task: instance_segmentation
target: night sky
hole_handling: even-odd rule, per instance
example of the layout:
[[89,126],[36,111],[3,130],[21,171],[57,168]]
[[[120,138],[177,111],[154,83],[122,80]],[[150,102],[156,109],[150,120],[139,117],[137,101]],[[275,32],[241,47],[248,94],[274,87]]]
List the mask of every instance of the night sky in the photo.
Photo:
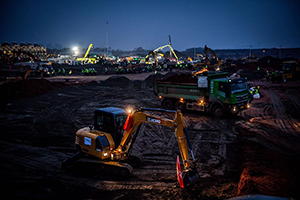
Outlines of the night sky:
[[112,49],[131,50],[135,48],[153,49],[168,43],[168,35],[171,35],[173,48],[180,51],[190,48],[207,46],[213,49],[229,49],[250,48],[250,44],[254,48],[285,48],[300,47],[300,0],[225,0],[221,1],[211,0],[180,1],[148,0],[127,1],[107,0],[88,0],[84,1],[68,0],[54,1],[32,0],[2,0],[0,8],[0,42],[6,41],[10,43],[14,40],[18,43],[25,42],[37,43],[43,45],[52,44],[52,46],[59,44],[65,47],[71,47],[81,45],[82,49],[92,43],[97,47],[106,47],[106,22],[108,22],[108,44]]

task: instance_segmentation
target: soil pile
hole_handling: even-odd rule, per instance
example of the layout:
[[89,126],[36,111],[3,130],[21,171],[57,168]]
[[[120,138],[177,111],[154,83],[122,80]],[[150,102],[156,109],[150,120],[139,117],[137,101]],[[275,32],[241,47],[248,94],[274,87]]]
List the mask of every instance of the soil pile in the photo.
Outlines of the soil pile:
[[47,93],[48,91],[64,86],[64,83],[54,83],[44,79],[31,79],[27,80],[22,80],[15,82],[10,82],[0,85],[0,92],[1,98],[0,103],[6,103],[13,99],[23,98],[32,97]]
[[238,65],[237,66],[236,68],[239,69],[244,69],[253,70],[251,71],[255,70],[253,71],[257,70],[257,67],[260,66],[256,63],[246,63]]
[[112,87],[127,87],[129,85],[130,81],[127,77],[121,76],[113,76],[111,77],[106,80],[101,82],[100,84],[101,86]]
[[183,73],[179,74],[175,74],[168,77],[163,80],[167,82],[171,82],[188,83],[197,83],[198,80],[197,77],[196,77],[189,73]]
[[167,74],[163,75],[161,73],[153,74],[149,76],[145,79],[146,85],[152,87],[153,83],[154,80],[158,80],[162,79],[167,78],[173,75],[178,75],[177,73],[173,72],[168,72]]
[[245,141],[242,149],[243,167],[238,187],[238,191],[237,195],[259,194],[282,197],[299,197],[298,190],[300,185],[300,181],[296,179],[299,175],[298,169],[299,165],[299,161],[292,160],[288,157],[276,152],[266,148],[263,146],[255,142],[247,141],[246,143]]
[[249,80],[256,80],[264,78],[266,73],[264,72],[266,71],[259,70],[261,71],[256,71],[249,69],[251,70],[247,69],[243,69],[239,71],[239,75],[242,77],[248,78],[246,79]]

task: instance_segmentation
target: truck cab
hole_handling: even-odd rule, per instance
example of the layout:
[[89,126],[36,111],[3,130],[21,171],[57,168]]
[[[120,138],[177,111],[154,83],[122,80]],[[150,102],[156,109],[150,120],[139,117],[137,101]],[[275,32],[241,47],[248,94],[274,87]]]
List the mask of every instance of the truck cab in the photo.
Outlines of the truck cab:
[[[249,106],[248,102],[249,98],[247,82],[248,81],[244,78],[233,79],[225,78],[220,78],[218,79],[212,79],[210,80],[210,84],[209,91],[210,89],[209,101],[213,103],[218,104],[226,110],[224,111],[228,111],[235,114],[242,110],[247,108]],[[213,106],[212,105],[211,108],[211,112],[213,108]]]

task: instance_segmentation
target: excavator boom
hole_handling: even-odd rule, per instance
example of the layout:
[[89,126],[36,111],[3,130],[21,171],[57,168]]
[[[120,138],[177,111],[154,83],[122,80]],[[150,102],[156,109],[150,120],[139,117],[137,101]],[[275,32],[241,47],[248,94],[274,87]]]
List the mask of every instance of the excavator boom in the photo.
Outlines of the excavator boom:
[[[147,123],[165,126],[169,127],[174,128],[181,156],[183,162],[184,168],[183,182],[185,187],[194,184],[199,181],[199,177],[196,168],[195,160],[186,125],[184,121],[182,113],[178,109],[177,111],[171,110],[160,109],[148,108],[141,108],[136,111],[128,116],[127,120],[124,126],[124,135],[117,149],[112,152],[112,158],[116,160],[120,160],[125,159],[130,152],[131,147],[136,138],[138,133],[137,129],[139,130],[141,123]],[[162,112],[175,113],[175,119],[167,119],[160,117],[155,116],[145,113],[145,111],[151,111]]]

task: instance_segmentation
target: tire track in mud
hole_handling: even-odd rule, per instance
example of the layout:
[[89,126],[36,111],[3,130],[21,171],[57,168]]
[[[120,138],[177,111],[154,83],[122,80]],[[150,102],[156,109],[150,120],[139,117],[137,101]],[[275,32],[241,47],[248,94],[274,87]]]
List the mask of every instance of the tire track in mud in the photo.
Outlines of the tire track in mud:
[[[300,129],[299,121],[294,119],[286,112],[286,108],[283,101],[281,97],[284,97],[285,100],[289,99],[295,107],[296,110],[299,111],[299,102],[296,94],[291,94],[288,90],[280,96],[277,90],[270,89],[264,91],[269,94],[270,98],[270,104],[266,105],[255,113],[251,113],[252,117],[249,121],[245,122],[237,122],[240,126],[250,132],[255,133],[258,137],[246,136],[247,140],[255,141],[276,151],[281,152],[285,154],[290,154],[287,150],[294,152],[299,152],[300,150],[298,146]],[[263,126],[257,126],[257,123],[261,125]]]
[[231,121],[227,119],[220,119],[212,118],[208,116],[202,116],[193,118],[187,117],[188,124],[191,124],[191,128],[187,130],[189,130],[190,136],[192,143],[194,155],[197,161],[197,165],[203,170],[199,171],[200,176],[223,175],[228,171],[236,171],[235,167],[225,164],[232,159],[232,155],[227,154],[233,146],[235,144],[238,142],[237,137],[237,133],[232,129],[230,125]]
[[[130,95],[139,101],[146,106],[151,106],[149,107],[156,108],[160,106],[160,105],[156,103],[154,103],[154,99],[152,95],[151,96],[143,84],[141,87],[143,91],[139,92],[134,89],[134,83],[135,82],[131,81],[128,88]],[[146,96],[147,98],[144,97]]]
[[74,112],[84,104],[94,98],[98,98],[96,97],[100,95],[105,95],[105,91],[98,91],[96,92],[92,90],[90,90],[85,91],[70,91],[68,94],[72,93],[69,97],[63,100],[59,100],[59,102],[55,103],[55,105],[48,107],[42,111],[36,116],[35,121],[37,123],[43,122],[51,117],[53,114],[58,113],[63,114],[63,115],[67,122],[73,124],[76,128],[80,128],[81,121],[77,121],[79,120],[74,117]]
[[166,182],[160,182],[156,180],[150,181],[151,180],[139,181],[132,181],[124,182],[126,181],[121,182],[109,181],[91,181],[89,180],[84,183],[87,185],[93,187],[102,191],[107,191],[126,190],[160,190],[158,191],[170,190],[176,184],[173,182],[168,183]]
[[[299,112],[300,114],[300,99],[298,94],[297,93],[293,93],[292,95],[291,91],[287,91],[287,96],[291,101],[295,108],[298,114]],[[300,132],[300,124],[298,120],[294,119],[291,118],[291,122],[298,134],[296,135],[299,136]]]
[[[297,136],[299,133],[297,129],[298,129],[298,126],[295,126],[290,117],[286,114],[284,105],[277,93],[274,92],[269,90],[269,92],[271,100],[273,107],[274,114],[276,118],[275,120],[276,124],[278,124],[281,130],[282,131],[286,133],[291,134],[295,136]],[[294,98],[292,97],[291,101],[293,101]],[[291,96],[290,94],[289,96]]]
[[[20,145],[16,146],[9,143],[3,141],[1,142],[0,142],[2,147],[6,147],[4,151],[0,154],[1,160],[6,160],[6,162],[16,164],[17,166],[21,166],[27,169],[34,170],[39,170],[46,169],[50,172],[55,172],[59,170],[60,168],[60,161],[64,156],[64,154],[55,151],[51,151],[47,149],[38,147],[33,147],[29,145]],[[17,156],[15,152],[19,152],[17,154]]]

